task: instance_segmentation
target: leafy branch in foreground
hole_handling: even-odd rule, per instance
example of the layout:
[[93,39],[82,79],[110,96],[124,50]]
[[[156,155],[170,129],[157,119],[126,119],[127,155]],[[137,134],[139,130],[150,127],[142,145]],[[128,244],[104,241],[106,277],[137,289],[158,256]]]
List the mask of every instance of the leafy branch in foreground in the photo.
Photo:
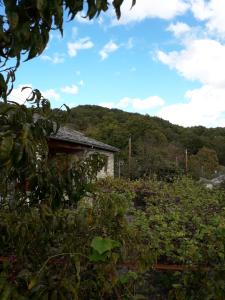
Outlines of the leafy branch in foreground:
[[49,154],[48,141],[49,137],[56,134],[62,121],[66,116],[62,114],[60,109],[56,110],[52,110],[49,101],[43,97],[38,90],[33,90],[27,101],[30,107],[12,102],[4,103],[0,103],[0,180],[1,178],[0,188],[1,206],[9,206],[10,208],[23,206],[28,204],[37,206],[44,203],[48,206],[53,207],[65,205],[67,206],[76,205],[77,200],[90,190],[91,181],[102,167],[104,163],[104,159],[100,156],[94,154],[83,160],[74,160],[68,156],[70,155],[49,159]]

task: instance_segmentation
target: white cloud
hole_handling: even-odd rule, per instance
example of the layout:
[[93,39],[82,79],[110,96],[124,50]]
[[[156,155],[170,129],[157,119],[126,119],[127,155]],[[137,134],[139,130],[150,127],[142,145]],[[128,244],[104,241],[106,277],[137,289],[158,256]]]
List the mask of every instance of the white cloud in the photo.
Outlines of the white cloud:
[[120,24],[126,24],[132,22],[139,22],[145,19],[150,18],[159,18],[169,20],[174,18],[175,16],[184,14],[188,10],[189,6],[185,0],[156,0],[158,1],[152,0],[141,0],[137,1],[135,6],[131,10],[131,1],[124,1],[124,2],[121,8],[121,18],[118,22],[113,18],[113,25]]
[[178,51],[174,51],[167,53],[160,51],[157,52],[157,56],[159,60],[163,63],[167,65],[171,68],[177,70],[181,75],[187,79],[192,80],[197,80],[205,84],[217,87],[225,87],[225,45],[222,44],[214,40],[208,39],[201,39],[197,40],[190,40],[186,45],[185,49]]
[[[31,84],[24,84],[20,85],[16,88],[14,88],[8,97],[8,100],[16,102],[20,104],[24,104],[24,103],[29,96],[31,95],[31,91],[33,90],[29,89],[33,87],[32,86]],[[22,91],[21,91],[23,87],[30,87],[26,89],[25,89]]]
[[104,60],[108,57],[110,53],[115,52],[117,49],[118,51],[119,46],[114,42],[112,40],[108,42],[102,49],[99,53],[99,56],[100,54],[102,60]]
[[89,37],[84,37],[86,38],[82,38],[75,42],[68,42],[67,45],[68,52],[69,56],[73,57],[77,55],[77,51],[80,50],[90,49],[94,47],[94,43],[91,41]]
[[139,111],[144,111],[156,108],[164,105],[164,100],[158,96],[151,96],[143,99],[137,98],[135,98],[125,97],[120,100],[116,102],[106,102],[99,104],[102,106],[110,108],[126,109],[131,108],[132,110]]
[[[168,52],[158,51],[157,56],[158,60],[176,71],[186,79],[194,81],[198,81],[203,84],[200,88],[189,90],[184,94],[186,101],[163,106],[156,115],[173,123],[185,126],[193,126],[202,125],[208,127],[225,126],[225,44],[217,39],[219,33],[221,38],[223,34],[225,38],[225,2],[220,0],[211,0],[207,1],[199,0],[190,0],[195,18],[205,22],[206,26],[204,33],[199,33],[199,27],[191,28],[185,23],[173,23],[166,29],[174,33],[176,38],[182,38],[183,49],[179,51],[174,51]],[[210,34],[216,34],[214,38],[210,38]]]
[[99,104],[100,106],[111,109],[116,106],[113,105],[116,105],[112,102],[103,102]]
[[101,106],[109,108],[114,108],[143,113],[147,113],[153,109],[158,109],[156,114],[157,116],[170,121],[171,123],[183,126],[195,126],[202,125],[208,127],[225,126],[225,88],[217,88],[209,85],[205,85],[197,89],[189,90],[185,93],[185,101],[180,103],[166,105],[164,100],[158,96],[151,96],[144,99],[125,97],[116,102],[108,102],[100,103]]
[[60,94],[59,94],[53,89],[47,89],[49,90],[42,91],[42,95],[47,99],[52,100],[59,100],[60,98]]
[[210,10],[207,4],[204,0],[192,0],[191,3],[191,9],[193,13],[195,18],[199,20],[203,21],[209,18],[210,18],[211,12],[210,14]]
[[61,91],[64,93],[73,94],[73,95],[77,94],[79,90],[78,86],[74,85],[70,86],[66,86],[61,88]]
[[191,29],[191,28],[188,24],[181,22],[175,22],[177,23],[172,23],[167,27],[167,31],[169,31],[173,33],[175,37],[179,37],[185,34],[186,33],[188,33]]
[[44,61],[49,61],[54,64],[60,64],[64,62],[65,60],[65,55],[63,54],[58,53],[54,53],[53,56],[43,55],[40,56],[40,59]]
[[195,126],[202,125],[208,127],[213,127],[221,125],[225,123],[225,120],[223,116],[225,112],[225,88],[216,88],[209,85],[205,85],[201,87],[202,88],[187,91],[185,95],[187,101],[183,103],[180,103],[168,105],[162,108],[157,114],[160,118],[166,119],[175,124],[186,126]]
[[216,33],[222,36],[223,37],[225,37],[225,2],[222,0],[211,0],[207,1],[203,0],[192,0],[191,2],[192,6],[191,8],[195,18],[201,21],[206,21],[206,27],[208,28],[209,32]]
[[125,97],[123,98],[117,102],[116,107],[121,109],[125,109],[131,104],[132,100],[132,99],[128,97]]
[[132,99],[131,100],[133,108],[137,110],[146,110],[158,107],[164,105],[164,100],[158,96],[153,96],[143,99],[136,98]]
[[[31,96],[32,90],[32,84],[22,84],[15,88],[14,88],[8,98],[10,100],[16,102],[20,104],[24,104],[26,100],[27,99]],[[53,89],[49,89],[42,91],[42,90],[40,91],[44,97],[50,100],[58,100],[60,99],[60,95]],[[30,87],[26,89],[25,88],[22,92],[22,88],[24,87]]]

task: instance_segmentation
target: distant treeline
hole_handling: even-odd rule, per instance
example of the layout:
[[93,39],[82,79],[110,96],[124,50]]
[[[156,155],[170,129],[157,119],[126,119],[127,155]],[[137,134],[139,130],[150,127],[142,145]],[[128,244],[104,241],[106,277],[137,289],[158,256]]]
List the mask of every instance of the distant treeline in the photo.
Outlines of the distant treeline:
[[120,152],[116,157],[116,167],[117,173],[119,161],[121,161],[121,174],[128,177],[128,140],[130,135],[132,140],[132,150],[131,169],[132,177],[135,178],[156,174],[159,176],[169,176],[186,171],[185,154],[186,148],[188,155],[188,170],[193,176],[197,178],[201,176],[211,178],[216,172],[220,172],[225,164],[225,128],[207,128],[200,126],[185,128],[171,123],[157,117],[153,117],[136,113],[130,113],[115,109],[110,109],[92,105],[86,105],[77,107],[72,109],[68,122],[69,126],[84,133],[89,136],[106,143],[120,148]]

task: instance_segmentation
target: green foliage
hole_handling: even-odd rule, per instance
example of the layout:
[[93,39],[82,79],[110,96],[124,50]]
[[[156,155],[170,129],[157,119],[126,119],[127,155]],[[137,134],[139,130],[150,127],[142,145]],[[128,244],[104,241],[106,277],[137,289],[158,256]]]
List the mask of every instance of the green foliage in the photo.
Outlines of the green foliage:
[[107,261],[105,260],[110,257],[111,251],[112,250],[119,247],[120,245],[117,241],[109,239],[109,238],[96,237],[92,240],[91,245],[92,249],[93,249],[91,254],[89,257],[90,260],[94,262],[103,261]]
[[[225,266],[225,211],[224,192],[219,190],[209,191],[189,178],[183,178],[170,183],[147,179],[138,181],[114,180],[110,179],[98,181],[95,185],[95,189],[80,200],[75,208],[60,208],[53,210],[45,205],[41,205],[39,209],[30,207],[22,210],[10,210],[6,207],[0,209],[0,257],[8,255],[8,262],[3,264],[0,273],[0,287],[1,297],[7,295],[8,299],[49,299],[53,296],[57,299],[157,299],[223,299],[224,295]],[[185,265],[185,270],[176,272],[166,271],[154,271],[154,267],[157,263]]]
[[[131,209],[129,213],[129,217],[131,221],[130,225],[134,234],[139,229],[139,236],[148,243],[152,261],[149,265],[148,271],[138,279],[139,285],[135,287],[141,294],[154,299],[223,299],[225,294],[225,288],[224,284],[225,276],[225,221],[225,196],[223,191],[219,190],[209,190],[189,178],[184,177],[171,183],[162,182],[154,180],[143,180],[131,182],[115,180],[115,181],[101,183],[102,187],[111,188],[112,191],[129,190],[134,194],[134,205],[139,209]],[[153,263],[157,264],[185,266],[184,271],[157,271],[151,270],[150,265]],[[140,263],[140,258],[136,260]]]
[[[82,160],[75,160],[68,156],[59,156],[50,159],[48,155],[48,138],[57,132],[60,121],[64,115],[58,110],[52,112],[49,101],[42,97],[38,90],[33,90],[28,101],[31,107],[21,106],[15,103],[1,103],[0,108],[0,147],[1,151],[0,162],[1,167],[0,172],[1,181],[0,186],[0,299],[91,299],[111,299],[133,294],[131,286],[135,284],[135,277],[128,274],[126,280],[121,279],[121,271],[125,277],[129,270],[122,271],[124,262],[132,257],[144,259],[148,257],[148,245],[138,235],[138,230],[134,236],[126,219],[126,214],[130,206],[131,197],[129,192],[115,192],[109,193],[93,186],[93,181],[105,162],[103,157],[94,154]],[[134,241],[141,246],[136,250],[132,249]],[[139,268],[138,273],[143,270]]]
[[[173,180],[173,178],[184,173],[185,169],[185,150],[188,149],[188,159],[199,152],[205,146],[212,155],[208,156],[214,159],[214,170],[211,165],[210,171],[206,165],[204,176],[212,175],[213,171],[217,168],[217,158],[220,165],[225,165],[225,128],[215,128],[209,129],[201,127],[184,128],[155,117],[125,112],[117,109],[109,109],[97,106],[85,105],[87,106],[81,106],[71,109],[71,113],[68,121],[70,126],[85,133],[90,136],[109,144],[116,146],[121,150],[116,157],[116,172],[118,172],[119,161],[123,161],[120,166],[122,176],[128,177],[128,139],[131,134],[132,144],[131,171],[133,179],[156,174],[159,179]],[[201,175],[202,169],[201,164],[196,164],[196,171],[192,172],[192,166],[189,166],[192,174],[197,178]]]
[[74,161],[70,161],[69,155],[60,158],[65,162],[67,159],[67,164],[59,162],[59,157],[49,160],[48,138],[52,135],[56,134],[60,123],[65,116],[61,114],[59,110],[52,111],[49,101],[43,97],[38,90],[33,90],[28,101],[31,106],[30,108],[14,103],[0,103],[0,177],[1,181],[0,186],[0,193],[1,199],[0,206],[7,206],[11,208],[22,208],[29,203],[29,206],[38,206],[42,204],[55,208],[62,206],[67,207],[76,206],[78,200],[84,196],[90,190],[92,181],[96,178],[97,172],[101,169],[104,164],[104,158],[96,154],[91,155],[84,160]]
[[[108,192],[102,191],[97,186],[95,193],[89,198],[83,198],[76,209],[60,209],[53,211],[42,206],[39,210],[32,208],[22,211],[11,211],[0,209],[0,257],[7,255],[9,260],[0,272],[0,284],[3,288],[0,292],[1,300],[6,289],[10,291],[7,299],[53,299],[69,299],[115,299],[128,297],[132,299],[134,292],[133,288],[138,277],[142,270],[138,268],[135,273],[127,268],[125,263],[132,258],[146,259],[150,257],[147,244],[141,237],[140,230],[136,230],[135,235],[126,219],[126,215],[131,204],[131,197],[126,193],[113,192],[111,197]],[[134,242],[137,247],[133,248]]]
[[98,237],[96,237],[92,240],[91,247],[101,255],[106,252],[109,251],[110,251],[115,248],[119,247],[119,243],[116,241],[106,238]]
[[192,155],[190,158],[190,170],[194,177],[196,178],[203,177],[208,178],[212,178],[219,170],[219,164],[217,155],[215,150],[209,149],[205,147],[204,147],[200,149],[196,155]]
[[[225,197],[223,190],[208,190],[188,177],[180,178],[173,177],[173,183],[151,179],[132,181],[107,179],[94,183],[96,174],[104,163],[104,159],[95,154],[84,160],[77,161],[68,156],[58,156],[50,160],[48,156],[48,136],[57,132],[59,122],[64,115],[59,111],[52,111],[49,102],[43,98],[38,90],[34,90],[29,97],[31,108],[12,103],[1,103],[0,108],[0,230],[0,300],[55,299],[61,300],[70,299],[155,299],[223,299],[225,292],[225,250]],[[169,140],[156,129],[152,138],[148,130],[146,135],[155,148],[158,142],[164,147]],[[169,272],[154,271],[158,263],[166,265],[175,264],[184,268],[173,273]],[[200,154],[215,156],[211,150],[203,149]],[[142,129],[145,132],[145,124]],[[139,133],[134,130],[133,134]]]

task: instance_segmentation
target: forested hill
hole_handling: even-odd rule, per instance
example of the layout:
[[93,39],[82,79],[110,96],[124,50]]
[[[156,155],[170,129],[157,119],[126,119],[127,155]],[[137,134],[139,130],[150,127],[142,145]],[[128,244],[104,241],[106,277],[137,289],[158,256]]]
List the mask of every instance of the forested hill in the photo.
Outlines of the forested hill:
[[94,138],[122,149],[117,158],[123,161],[123,172],[127,173],[127,163],[128,141],[130,135],[132,139],[132,170],[134,178],[145,174],[172,171],[179,169],[184,169],[184,163],[185,159],[184,154],[186,149],[188,150],[189,160],[189,168],[197,176],[201,176],[210,177],[218,167],[218,163],[225,166],[225,128],[213,128],[209,129],[201,126],[186,128],[172,124],[162,119],[136,113],[129,113],[121,110],[104,108],[99,106],[86,105],[77,107],[72,109],[69,121],[69,126],[83,132],[87,135]]

